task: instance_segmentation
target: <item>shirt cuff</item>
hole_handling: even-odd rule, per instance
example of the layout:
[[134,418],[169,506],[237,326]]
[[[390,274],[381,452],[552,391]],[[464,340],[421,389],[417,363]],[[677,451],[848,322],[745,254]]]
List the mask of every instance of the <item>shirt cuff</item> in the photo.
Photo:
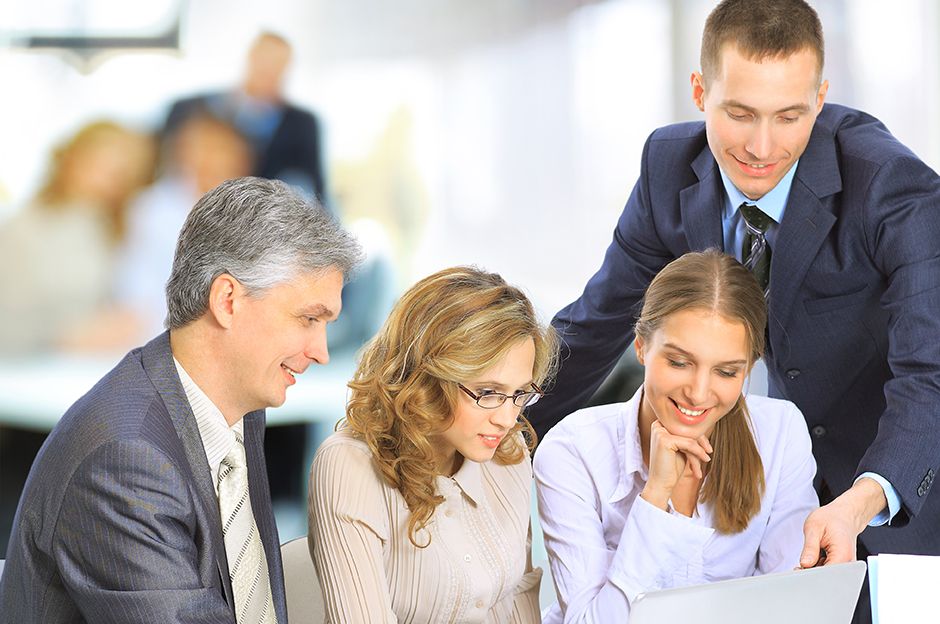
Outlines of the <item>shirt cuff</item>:
[[886,524],[890,525],[891,521],[900,509],[900,498],[895,489],[886,479],[877,473],[865,472],[855,479],[855,484],[860,479],[867,477],[877,482],[883,489],[887,502],[887,508],[878,513],[870,522],[868,526],[881,526]]
[[677,512],[668,512],[637,496],[627,516],[616,553],[610,564],[608,579],[632,602],[639,593],[704,582],[702,549],[716,531],[709,527],[697,524],[692,519]]

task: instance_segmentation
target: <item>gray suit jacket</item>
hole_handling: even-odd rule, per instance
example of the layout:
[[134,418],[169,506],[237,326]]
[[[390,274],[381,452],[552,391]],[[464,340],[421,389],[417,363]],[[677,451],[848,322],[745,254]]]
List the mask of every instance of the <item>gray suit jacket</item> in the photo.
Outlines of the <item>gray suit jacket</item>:
[[[0,622],[13,624],[75,622],[144,622],[235,623],[234,607],[217,501],[197,425],[173,363],[167,333],[129,354],[66,413],[47,439],[33,465],[16,513],[0,591]],[[283,573],[263,454],[264,411],[245,415],[244,428],[252,507],[266,553],[274,602],[279,622],[287,623]]]

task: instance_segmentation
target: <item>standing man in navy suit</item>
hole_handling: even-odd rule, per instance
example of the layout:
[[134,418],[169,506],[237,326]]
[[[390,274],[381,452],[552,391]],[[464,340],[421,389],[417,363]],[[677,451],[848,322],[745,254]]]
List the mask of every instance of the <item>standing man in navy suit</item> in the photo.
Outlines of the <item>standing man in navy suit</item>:
[[[725,0],[709,15],[702,38],[701,71],[691,74],[692,97],[705,122],[677,124],[654,131],[644,147],[640,176],[620,218],[603,263],[578,300],[561,310],[553,321],[566,342],[560,374],[551,394],[529,412],[539,434],[586,403],[632,340],[637,303],[655,274],[669,261],[689,251],[717,247],[749,263],[767,286],[769,315],[767,363],[770,395],[794,401],[805,415],[813,438],[822,506],[806,520],[802,566],[829,563],[849,561],[865,552],[940,553],[940,497],[927,497],[940,461],[940,228],[940,178],[893,137],[879,121],[862,112],[824,102],[829,84],[823,78],[823,34],[816,12],[801,0]],[[687,409],[708,409],[710,398],[690,388],[686,396],[673,398]],[[746,223],[744,213],[756,214],[757,225]]]
[[263,453],[265,407],[282,405],[288,389],[312,364],[327,364],[326,325],[340,313],[342,281],[360,259],[359,245],[319,206],[277,181],[238,177],[206,193],[193,208],[181,230],[167,291],[169,331],[130,353],[67,412],[49,436],[34,463],[17,510],[0,587],[0,622],[7,624],[78,622],[126,623],[147,622],[267,624],[287,621],[282,566]]
[[274,32],[262,32],[255,39],[248,53],[243,79],[240,85],[234,89],[197,95],[177,101],[171,106],[163,132],[164,137],[169,137],[182,126],[182,122],[195,114],[209,114],[232,123],[251,142],[255,155],[254,175],[285,181],[315,195],[322,202],[327,200],[322,158],[322,140],[320,126],[314,114],[290,103],[284,97],[284,82],[292,57],[292,48],[287,40]]

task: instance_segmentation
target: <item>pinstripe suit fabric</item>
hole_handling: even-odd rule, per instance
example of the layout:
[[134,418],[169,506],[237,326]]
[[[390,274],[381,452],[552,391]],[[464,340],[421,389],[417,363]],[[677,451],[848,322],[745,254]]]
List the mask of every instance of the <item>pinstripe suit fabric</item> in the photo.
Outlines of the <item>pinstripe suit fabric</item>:
[[[77,622],[130,623],[136,622],[235,623],[234,608],[217,502],[199,432],[173,363],[168,334],[163,334],[142,348],[132,351],[67,412],[45,442],[33,465],[17,511],[0,588],[0,622],[13,624]],[[275,607],[280,622],[287,622],[282,568],[263,455],[264,411],[246,414],[244,424],[252,506],[267,558]]]

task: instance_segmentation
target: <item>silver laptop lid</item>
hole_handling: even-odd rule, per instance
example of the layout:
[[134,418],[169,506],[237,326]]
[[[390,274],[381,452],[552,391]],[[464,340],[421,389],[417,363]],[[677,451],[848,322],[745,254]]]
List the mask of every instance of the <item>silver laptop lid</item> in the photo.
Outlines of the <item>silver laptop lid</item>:
[[659,624],[672,621],[693,621],[697,624],[788,624],[847,624],[851,622],[866,570],[866,564],[860,560],[855,562],[717,582],[709,584],[664,590],[640,594],[631,605],[630,624]]

